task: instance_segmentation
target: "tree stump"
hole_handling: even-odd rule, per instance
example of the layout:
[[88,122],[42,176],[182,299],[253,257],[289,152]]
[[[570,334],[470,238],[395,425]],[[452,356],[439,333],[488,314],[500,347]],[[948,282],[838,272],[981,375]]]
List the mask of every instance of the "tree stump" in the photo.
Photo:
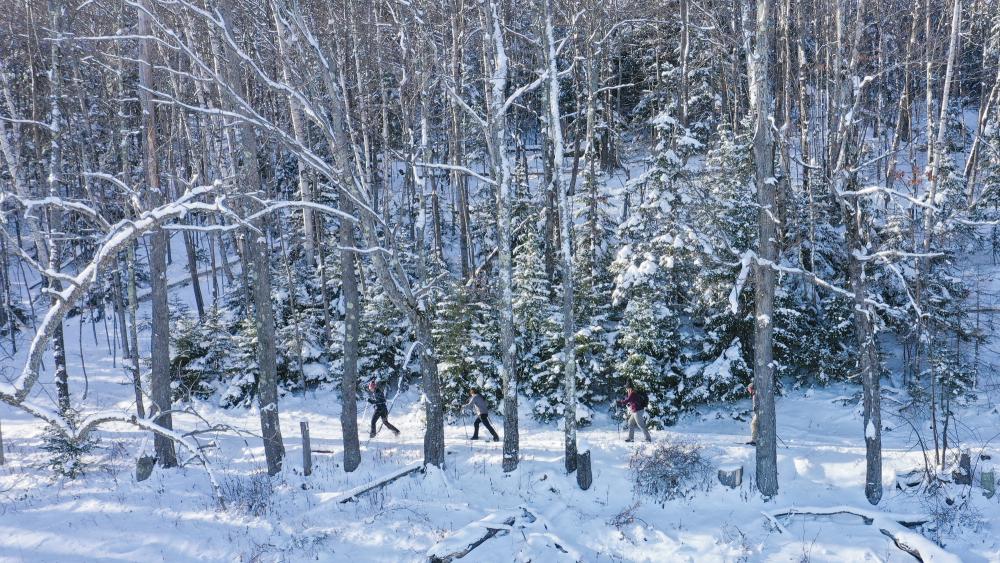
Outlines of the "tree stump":
[[718,471],[718,478],[721,484],[731,488],[739,487],[742,483],[743,473],[743,468],[742,465],[735,468],[720,468]]
[[576,472],[578,485],[583,490],[588,490],[592,484],[593,479],[591,463],[591,453],[589,449],[587,451],[577,454]]
[[996,492],[995,472],[993,468],[988,469],[990,470],[984,470],[981,474],[981,486],[983,490],[983,495],[987,498],[992,498]]
[[955,483],[961,485],[972,485],[972,475],[970,454],[963,451],[960,455],[958,470],[953,472],[953,478]]
[[142,455],[137,459],[136,466],[136,482],[142,482],[150,477],[156,462],[156,458],[148,455]]

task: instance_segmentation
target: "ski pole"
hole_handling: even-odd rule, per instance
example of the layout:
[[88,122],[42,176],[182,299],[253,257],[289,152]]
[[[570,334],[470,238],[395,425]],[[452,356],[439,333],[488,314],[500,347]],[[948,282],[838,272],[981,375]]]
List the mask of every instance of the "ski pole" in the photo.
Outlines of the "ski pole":
[[776,433],[775,434],[776,438],[783,444],[786,449],[790,448],[789,447],[781,437]]

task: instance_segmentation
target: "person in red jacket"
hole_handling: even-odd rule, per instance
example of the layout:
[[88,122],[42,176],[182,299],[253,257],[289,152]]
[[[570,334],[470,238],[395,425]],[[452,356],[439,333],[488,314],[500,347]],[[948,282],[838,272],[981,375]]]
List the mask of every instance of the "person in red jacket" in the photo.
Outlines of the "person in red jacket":
[[633,442],[635,429],[637,427],[641,429],[645,437],[646,442],[652,442],[651,436],[646,426],[645,417],[645,410],[648,400],[644,394],[636,390],[632,384],[627,384],[626,389],[627,394],[626,398],[618,401],[618,405],[627,405],[629,410],[628,424],[629,426],[629,435],[625,442]]

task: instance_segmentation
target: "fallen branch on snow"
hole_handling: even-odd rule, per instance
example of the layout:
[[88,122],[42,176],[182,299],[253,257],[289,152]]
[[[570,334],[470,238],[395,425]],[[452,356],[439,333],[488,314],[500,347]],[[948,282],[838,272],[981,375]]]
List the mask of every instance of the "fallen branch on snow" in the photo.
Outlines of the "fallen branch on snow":
[[777,523],[777,519],[797,515],[828,516],[846,514],[860,517],[866,525],[875,525],[880,532],[894,541],[897,547],[924,563],[960,563],[959,558],[947,552],[919,533],[906,529],[919,526],[930,521],[932,517],[924,515],[885,513],[844,506],[832,507],[794,507],[762,514],[775,525],[780,534],[785,532],[784,527]]
[[334,498],[336,502],[342,504],[355,500],[359,496],[368,492],[381,488],[398,479],[407,475],[424,470],[424,466],[422,462],[417,462],[394,472],[379,478],[372,482],[356,487]]
[[[516,530],[520,532],[525,542],[517,560],[536,560],[524,551],[536,549],[557,550],[561,556],[548,551],[548,555],[575,561],[583,561],[580,552],[552,532],[552,526],[535,510],[522,506],[516,511],[504,511],[492,513],[459,529],[451,535],[432,546],[427,553],[428,563],[448,563],[464,557],[491,538],[506,535]],[[555,560],[552,557],[545,557],[545,561]]]

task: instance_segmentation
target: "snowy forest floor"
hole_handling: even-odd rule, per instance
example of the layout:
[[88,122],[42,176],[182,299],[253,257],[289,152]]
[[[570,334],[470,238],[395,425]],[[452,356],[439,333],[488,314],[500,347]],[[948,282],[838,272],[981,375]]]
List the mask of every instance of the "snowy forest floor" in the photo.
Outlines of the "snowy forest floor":
[[[926,531],[964,561],[1000,560],[1000,498],[985,499],[979,487],[951,487],[955,509],[937,497],[897,490],[894,475],[922,467],[922,455],[912,429],[887,402],[884,439],[885,497],[876,509],[867,504],[863,493],[864,451],[855,387],[836,386],[817,390],[792,390],[777,400],[780,494],[767,504],[752,489],[754,450],[745,444],[748,424],[732,417],[749,409],[748,402],[701,409],[670,429],[653,431],[655,441],[684,441],[701,445],[713,466],[709,489],[694,490],[684,499],[662,503],[633,493],[627,464],[632,453],[649,445],[624,443],[615,421],[603,414],[580,432],[581,448],[593,451],[594,485],[584,492],[563,472],[561,425],[536,423],[522,414],[520,469],[509,475],[500,471],[501,443],[467,441],[471,420],[447,426],[447,468],[405,477],[350,504],[335,501],[342,493],[421,459],[423,418],[415,389],[401,395],[390,418],[403,432],[398,439],[386,430],[370,442],[363,433],[361,468],[349,475],[342,470],[338,394],[330,390],[281,400],[281,420],[288,455],[282,475],[268,480],[259,438],[226,434],[200,436],[202,443],[218,445],[209,453],[229,506],[218,510],[206,472],[196,464],[173,470],[156,469],[149,481],[135,482],[134,460],[148,436],[128,428],[105,430],[88,474],[73,481],[53,482],[37,421],[3,407],[0,411],[8,464],[0,469],[0,560],[9,561],[422,561],[432,545],[470,523],[495,513],[529,508],[542,524],[490,539],[462,561],[571,561],[565,550],[585,561],[913,561],[874,527],[850,515],[784,518],[784,532],[778,532],[762,513],[795,506],[846,506],[890,512],[931,514],[942,518],[936,530]],[[93,364],[89,369],[91,401],[126,408],[129,390],[119,369]],[[984,401],[957,414],[967,446],[976,454],[996,450],[995,445],[972,429],[994,429],[998,409]],[[211,422],[251,430],[259,426],[255,410],[220,410],[206,403],[196,409]],[[302,476],[298,422],[309,420],[314,448],[337,453],[314,455],[314,474]],[[738,489],[724,488],[714,477],[715,468],[742,464],[748,477]],[[180,416],[175,424],[189,429],[194,417]]]

